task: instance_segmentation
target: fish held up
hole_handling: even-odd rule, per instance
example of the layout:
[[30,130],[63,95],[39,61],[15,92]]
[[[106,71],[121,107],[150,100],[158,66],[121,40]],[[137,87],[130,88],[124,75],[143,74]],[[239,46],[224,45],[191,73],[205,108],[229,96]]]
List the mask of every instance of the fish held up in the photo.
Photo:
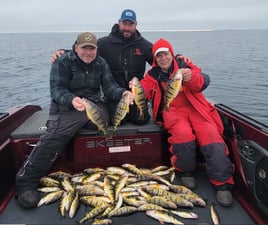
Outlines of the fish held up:
[[147,105],[145,99],[145,94],[142,86],[139,81],[137,77],[133,77],[131,81],[132,85],[132,86],[131,90],[134,96],[134,101],[137,106],[137,107],[139,111],[139,119],[144,119],[144,114],[147,109]]
[[84,105],[85,105],[86,111],[87,116],[90,121],[91,121],[97,126],[98,130],[103,132],[105,136],[107,133],[107,129],[109,125],[109,121],[106,120],[108,119],[105,119],[103,112],[102,112],[100,107],[93,102],[87,99],[83,98],[82,100]]
[[170,104],[173,100],[178,94],[182,86],[182,70],[180,69],[178,69],[175,73],[172,79],[168,80],[165,95],[165,99],[166,101],[165,108],[168,112]]
[[112,119],[113,128],[112,129],[106,136],[107,138],[111,138],[115,133],[117,129],[117,128],[121,123],[121,122],[126,116],[129,112],[130,96],[130,94],[129,93],[125,93],[121,98],[118,104],[117,105],[115,113]]

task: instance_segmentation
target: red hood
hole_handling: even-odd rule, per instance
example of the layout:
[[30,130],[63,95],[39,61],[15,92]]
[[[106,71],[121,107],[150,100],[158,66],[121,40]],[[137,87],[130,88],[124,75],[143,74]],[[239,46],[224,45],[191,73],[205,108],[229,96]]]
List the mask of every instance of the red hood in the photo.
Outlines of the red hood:
[[157,66],[155,62],[155,53],[157,50],[157,49],[161,48],[165,47],[163,48],[168,48],[174,57],[175,53],[174,55],[174,50],[172,46],[169,42],[164,39],[161,38],[153,44],[152,50],[153,58],[153,62],[152,66],[155,67],[153,66]]

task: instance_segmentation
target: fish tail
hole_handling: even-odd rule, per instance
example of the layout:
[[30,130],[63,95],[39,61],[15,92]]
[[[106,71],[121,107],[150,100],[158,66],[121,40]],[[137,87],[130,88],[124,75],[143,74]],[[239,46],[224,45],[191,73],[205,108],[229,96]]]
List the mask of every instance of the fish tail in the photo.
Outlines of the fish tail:
[[106,140],[110,139],[115,135],[116,131],[116,129],[114,128],[110,131],[106,131],[106,133],[104,133]]
[[168,112],[169,110],[169,104],[167,104],[164,106],[164,110]]
[[144,120],[144,113],[142,113],[144,112],[140,113],[139,118],[139,120]]

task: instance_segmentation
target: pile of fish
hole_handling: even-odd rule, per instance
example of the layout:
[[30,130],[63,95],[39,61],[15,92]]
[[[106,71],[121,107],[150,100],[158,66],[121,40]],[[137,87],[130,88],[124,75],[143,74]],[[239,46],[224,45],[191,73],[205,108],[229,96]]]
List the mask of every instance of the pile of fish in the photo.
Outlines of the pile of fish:
[[198,218],[197,214],[191,211],[195,206],[206,207],[206,202],[200,196],[184,186],[172,184],[176,175],[173,167],[161,166],[150,169],[139,168],[134,165],[125,163],[117,167],[107,167],[106,169],[98,168],[88,168],[77,174],[72,174],[61,171],[53,172],[40,179],[40,186],[39,191],[45,194],[38,203],[38,207],[54,202],[59,201],[59,210],[61,217],[65,217],[74,218],[78,209],[80,204],[86,205],[90,210],[84,214],[84,217],[79,219],[78,223],[83,223],[90,220],[93,225],[100,224],[112,224],[112,217],[127,215],[137,212],[143,212],[148,216],[154,218],[162,223],[183,224],[179,218],[194,219]]

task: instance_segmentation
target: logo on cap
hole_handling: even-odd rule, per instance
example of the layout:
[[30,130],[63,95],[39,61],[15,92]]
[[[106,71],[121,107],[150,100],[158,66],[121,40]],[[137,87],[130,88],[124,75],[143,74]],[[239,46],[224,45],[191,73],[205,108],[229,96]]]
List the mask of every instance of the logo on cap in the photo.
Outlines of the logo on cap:
[[133,13],[129,11],[127,11],[126,10],[125,15],[128,16],[132,17],[133,15]]
[[86,41],[91,41],[93,38],[91,34],[86,34],[84,38]]
[[79,47],[83,47],[88,45],[91,46],[95,47],[96,49],[97,45],[97,39],[95,35],[89,32],[82,32],[84,33],[80,33],[77,39],[77,42],[76,42]]
[[120,21],[123,21],[128,20],[134,23],[136,23],[136,15],[134,11],[129,9],[127,9],[123,11],[121,15]]

